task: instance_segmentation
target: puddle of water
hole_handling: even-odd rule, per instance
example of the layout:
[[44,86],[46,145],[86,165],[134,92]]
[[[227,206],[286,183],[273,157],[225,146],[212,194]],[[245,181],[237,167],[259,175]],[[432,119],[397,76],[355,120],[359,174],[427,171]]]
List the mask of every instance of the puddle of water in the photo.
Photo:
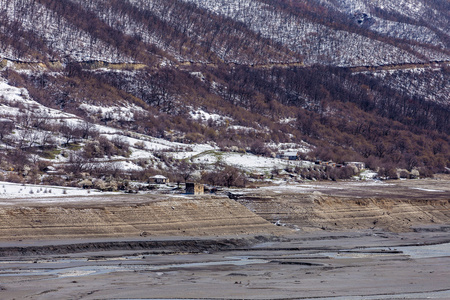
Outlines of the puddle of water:
[[415,187],[411,188],[412,189],[423,191],[430,192],[445,192],[442,190],[429,189],[421,188],[413,188]]
[[[442,244],[432,245],[415,246],[393,247],[388,248],[384,247],[366,248],[360,251],[355,250],[351,250],[334,252],[320,252],[320,254],[328,257],[336,259],[343,258],[363,258],[385,256],[406,255],[413,259],[426,258],[445,257],[450,256],[450,243],[446,243]],[[392,252],[394,251],[398,251],[400,253]]]
[[319,253],[322,255],[326,256],[330,258],[336,259],[357,258],[368,258],[384,256],[403,255],[405,255],[401,253],[397,253],[387,252],[386,253],[380,252],[373,253],[369,252],[357,252],[350,251],[346,252],[335,252]]
[[[225,261],[202,262],[178,264],[158,265],[147,265],[139,264],[102,266],[85,266],[39,270],[39,269],[32,270],[16,269],[4,269],[0,271],[0,277],[11,276],[40,276],[77,277],[91,275],[96,275],[114,272],[139,271],[154,271],[165,270],[175,268],[190,268],[207,267],[227,265],[242,266],[256,264],[264,264],[269,262],[269,260],[256,258],[249,256],[232,256],[225,257]],[[313,254],[326,257],[338,259],[349,258],[364,258],[380,256],[385,256],[406,255],[414,259],[423,258],[445,257],[450,256],[450,242],[444,244],[417,246],[413,246],[385,248],[367,248],[360,252],[353,251],[343,252],[324,252]],[[80,262],[80,259],[61,259],[57,260],[41,261],[44,263],[69,263]],[[16,264],[30,263],[32,262],[8,261],[7,264],[18,263]],[[106,258],[105,261],[114,260],[121,260],[121,258],[112,259]],[[389,250],[396,250],[402,253],[393,253]],[[127,258],[138,259],[142,257],[124,257]],[[376,251],[375,253],[367,252],[368,251]]]
[[424,258],[445,257],[450,256],[450,243],[444,243],[446,244],[431,245],[419,246],[397,247],[396,249],[403,252],[404,254],[408,255],[412,258]]

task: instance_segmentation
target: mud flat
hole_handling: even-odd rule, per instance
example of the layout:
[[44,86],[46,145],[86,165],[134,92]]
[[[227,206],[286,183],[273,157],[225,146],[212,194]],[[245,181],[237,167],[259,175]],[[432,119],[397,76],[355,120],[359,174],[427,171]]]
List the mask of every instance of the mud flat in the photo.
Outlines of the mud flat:
[[47,245],[50,254],[28,254],[24,256],[12,253],[0,258],[0,294],[2,299],[314,299],[450,299],[448,279],[450,275],[449,236],[438,232],[413,233],[391,233],[371,231],[302,234],[275,239],[271,237],[247,237],[248,241],[207,238],[197,241],[198,245],[207,245],[212,241],[226,246],[207,249],[203,247],[194,250],[190,246],[195,238],[171,240],[168,244],[178,244],[178,247],[168,247],[162,242],[159,247],[129,250],[108,250],[61,254],[55,254],[51,245]]
[[449,182],[441,181],[380,183],[349,183],[287,186],[235,191],[232,199],[216,196],[195,197],[151,196],[84,198],[74,202],[65,200],[32,202],[25,199],[12,199],[0,206],[1,227],[0,258],[0,299],[323,299],[327,300],[358,299],[450,299],[450,257]]

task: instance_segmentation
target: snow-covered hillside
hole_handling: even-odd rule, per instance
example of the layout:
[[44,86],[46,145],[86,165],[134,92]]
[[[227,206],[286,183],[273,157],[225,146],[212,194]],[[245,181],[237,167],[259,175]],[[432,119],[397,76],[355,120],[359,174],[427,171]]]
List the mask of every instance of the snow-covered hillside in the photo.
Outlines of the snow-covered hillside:
[[307,64],[322,63],[344,66],[363,65],[379,65],[402,62],[411,62],[420,60],[402,49],[349,32],[337,30],[332,30],[328,27],[299,17],[274,10],[273,8],[258,1],[243,1],[239,0],[219,2],[215,1],[185,0],[217,13],[244,23],[257,33],[287,45],[290,49],[303,55]]
[[[121,3],[102,0],[88,1],[72,0],[55,4],[50,0],[32,1],[0,0],[4,44],[0,49],[1,56],[14,60],[36,60],[36,52],[50,60],[71,60],[82,61],[97,60],[111,62],[129,62],[153,60],[146,52],[158,54],[158,58],[165,56],[171,60],[210,63],[220,60],[242,64],[256,64],[298,62],[302,60],[309,65],[316,63],[343,66],[380,65],[419,62],[430,60],[449,60],[450,54],[445,50],[449,45],[449,27],[448,4],[409,0],[395,1],[370,1],[364,0],[318,1],[312,0],[305,3],[295,3],[282,0],[271,2],[260,0],[223,0],[143,1],[135,0]],[[306,7],[297,9],[298,4]],[[285,5],[293,5],[293,10]],[[18,36],[23,38],[15,41]]]
[[441,103],[446,105],[450,104],[450,98],[447,96],[450,95],[450,77],[448,72],[442,72],[441,68],[431,67],[423,68],[401,70],[381,71],[373,73],[368,73],[369,76],[380,78],[388,85],[392,88],[408,94],[411,97],[423,96],[427,101]]
[[[56,59],[55,55],[72,59],[73,60],[99,60],[111,62],[120,61],[133,61],[131,58],[124,55],[114,46],[99,39],[82,29],[78,28],[60,16],[57,12],[50,10],[39,2],[30,0],[20,1],[0,0],[0,11],[7,23],[14,26],[18,26],[17,30],[21,30],[35,34],[45,41],[46,46],[56,53],[48,53],[47,59]],[[16,60],[23,59],[20,52],[7,49],[1,56],[11,59]]]
[[[41,152],[31,152],[21,166],[23,175],[27,175],[32,172],[33,167],[28,164],[44,162],[46,171],[36,177],[34,182],[45,182],[45,178],[59,173],[64,179],[73,176],[66,170],[71,170],[70,166],[79,164],[83,172],[99,172],[100,178],[103,171],[108,173],[113,169],[123,174],[129,174],[135,172],[143,172],[147,168],[153,169],[157,172],[171,172],[178,162],[186,161],[203,166],[203,171],[214,168],[217,163],[223,163],[249,173],[254,172],[268,174],[275,169],[282,169],[287,166],[294,167],[303,165],[302,161],[294,162],[268,157],[263,157],[248,153],[222,152],[215,144],[186,144],[135,133],[97,124],[91,124],[77,116],[47,107],[31,99],[26,89],[14,87],[2,80],[0,84],[1,105],[0,110],[1,122],[13,122],[14,130],[4,133],[0,146],[0,150],[7,150],[12,147],[44,149],[51,148],[57,155],[51,158],[46,157]],[[127,145],[128,150],[126,155],[122,154],[90,158],[82,158],[83,153],[82,149],[91,145],[93,136],[98,140],[103,137],[114,143],[118,141]],[[60,196],[61,191],[68,195],[77,195],[87,191],[65,190],[58,188],[46,190],[37,187],[19,188],[14,185],[4,184],[3,194],[0,188],[0,197],[14,194],[14,197],[43,196],[47,197]],[[121,119],[131,111],[126,108],[110,107],[95,107],[81,104],[82,109],[100,111],[104,113],[111,113],[110,117]],[[219,120],[228,119],[216,114],[209,114],[198,109],[192,116]],[[88,130],[86,138],[75,134],[76,130]],[[53,130],[67,127],[73,131],[72,136],[61,130]],[[8,178],[10,172],[3,170],[0,174],[3,178]],[[308,151],[311,149],[298,145],[297,151]],[[76,148],[65,145],[69,142],[76,143]],[[84,181],[80,180],[78,185],[82,185]],[[94,186],[95,180],[88,186]],[[294,143],[291,147],[296,147]],[[276,149],[276,145],[271,146]]]
[[0,0],[0,180],[66,185],[100,186],[104,189],[126,189],[129,181],[148,181],[153,174],[165,175],[179,183],[191,178],[213,184],[219,179],[227,186],[233,177],[236,185],[242,185],[251,177],[255,178],[278,176],[284,180],[350,178],[356,170],[344,167],[346,162],[362,162],[386,177],[397,177],[396,167],[405,171],[403,175],[419,168],[425,176],[450,169],[450,114],[448,81],[450,54],[449,1],[329,0],[290,1],[286,0],[136,0],[120,1],[98,0]]
[[[392,64],[423,61],[422,59],[403,49],[394,46],[390,43],[386,43],[363,35],[341,30],[335,30],[319,22],[314,22],[296,15],[277,10],[262,1],[245,1],[239,0],[217,1],[184,0],[209,10],[217,14],[222,15],[244,23],[257,33],[287,45],[290,49],[303,55],[307,64],[322,63],[344,66],[365,65],[377,65]],[[406,23],[389,21],[381,18],[372,18],[374,22],[368,27],[373,31],[396,38],[411,40],[434,45],[445,48],[442,42],[435,32],[424,26],[418,26]],[[370,12],[375,4],[369,4],[364,1],[346,1],[334,2],[326,4],[340,11],[353,16],[364,13],[366,19],[371,17]],[[388,1],[389,6],[380,3],[380,8],[388,7],[392,10],[398,10],[405,14],[414,13],[414,17],[421,18],[426,9],[421,10],[416,7],[417,4]],[[438,58],[430,49],[415,49],[420,53],[434,59]],[[433,10],[429,13],[435,13],[437,17],[441,17]],[[418,5],[424,6],[423,2]],[[448,54],[444,57],[449,58]]]

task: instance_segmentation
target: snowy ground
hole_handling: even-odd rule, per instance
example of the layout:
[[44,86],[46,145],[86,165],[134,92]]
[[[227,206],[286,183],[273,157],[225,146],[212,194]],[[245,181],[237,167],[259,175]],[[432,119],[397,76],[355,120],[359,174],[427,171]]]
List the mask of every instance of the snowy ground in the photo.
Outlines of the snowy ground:
[[106,193],[93,189],[85,189],[70,187],[51,186],[39,185],[23,184],[4,182],[0,182],[0,199],[23,198],[37,198],[60,197],[66,197],[96,195],[103,195]]
[[248,172],[267,173],[274,169],[282,169],[288,167],[294,167],[298,166],[303,167],[308,167],[312,165],[312,162],[302,161],[291,161],[282,159],[259,156],[249,153],[224,152],[216,151],[205,151],[192,157],[191,161],[195,163],[206,164],[213,164],[220,162],[243,169]]

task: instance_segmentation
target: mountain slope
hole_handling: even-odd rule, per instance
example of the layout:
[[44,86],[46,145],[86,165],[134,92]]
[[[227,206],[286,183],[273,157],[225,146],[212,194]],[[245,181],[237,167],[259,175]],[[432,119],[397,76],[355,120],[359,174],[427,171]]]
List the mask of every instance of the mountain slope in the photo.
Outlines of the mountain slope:
[[[388,174],[392,168],[419,169],[425,174],[446,171],[450,166],[450,103],[448,93],[450,50],[448,2],[444,1],[349,1],[315,0],[305,1],[225,0],[221,1],[173,0],[165,1],[113,0],[80,1],[76,0],[0,0],[0,77],[6,88],[2,90],[2,154],[7,162],[2,169],[17,168],[17,162],[7,158],[13,149],[28,159],[50,150],[67,151],[75,141],[84,156],[89,151],[92,159],[109,158],[104,149],[94,155],[89,138],[101,143],[101,135],[82,134],[77,128],[106,125],[122,132],[170,140],[184,147],[201,143],[210,143],[211,149],[246,152],[269,156],[282,150],[282,145],[293,144],[297,150],[307,144],[312,153],[303,153],[301,158],[331,160],[336,162],[363,161],[370,167]],[[8,101],[8,87],[20,87],[25,98],[62,113],[55,124],[26,120],[47,118],[45,114],[18,101]],[[179,160],[169,160],[158,154],[144,165],[152,170],[175,167]],[[79,120],[65,135],[61,133],[64,113]],[[31,139],[31,132],[54,133],[54,139]],[[124,144],[116,140],[112,152],[126,155]]]

